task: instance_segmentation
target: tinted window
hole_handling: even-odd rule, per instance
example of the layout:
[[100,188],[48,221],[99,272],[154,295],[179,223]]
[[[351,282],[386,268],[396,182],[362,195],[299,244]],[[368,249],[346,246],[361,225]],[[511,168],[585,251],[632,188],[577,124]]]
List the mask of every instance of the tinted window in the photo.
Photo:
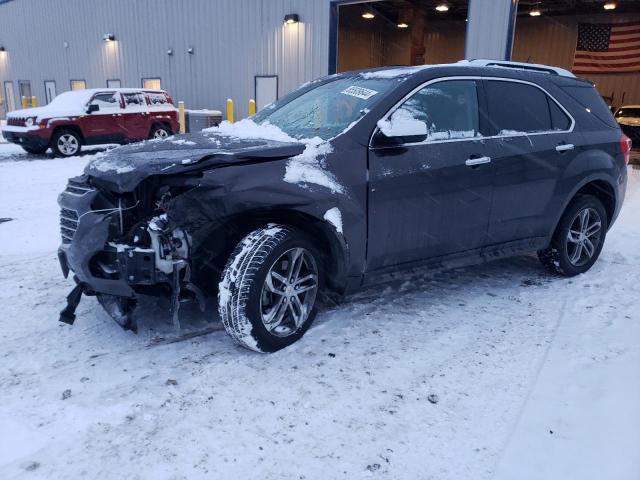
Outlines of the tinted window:
[[640,108],[633,108],[623,107],[618,110],[615,115],[616,118],[640,118]]
[[128,106],[143,106],[145,105],[145,101],[144,96],[140,93],[124,93],[123,96],[125,101],[125,105]]
[[467,80],[452,80],[432,84],[420,90],[407,100],[392,116],[391,122],[395,116],[421,120],[427,124],[427,140],[455,139],[460,138],[471,138],[479,135],[479,121],[476,82]]
[[110,93],[104,93],[96,94],[91,102],[91,104],[99,105],[100,110],[113,109],[120,109],[120,104],[119,99],[117,93],[112,92]]
[[608,125],[617,127],[617,124],[611,112],[605,102],[593,87],[589,86],[564,86],[566,87],[560,87],[590,113]]
[[160,93],[146,93],[148,100],[151,105],[164,105],[168,103],[167,97],[164,94]]
[[547,100],[547,95],[539,88],[526,84],[502,81],[489,81],[485,82],[488,99],[489,121],[493,128],[495,133],[502,134],[518,133],[523,132],[528,133],[552,130],[551,117]]
[[548,97],[547,98],[550,112],[551,116],[552,128],[555,130],[568,130],[571,125],[571,120],[566,114],[558,105],[555,101]]

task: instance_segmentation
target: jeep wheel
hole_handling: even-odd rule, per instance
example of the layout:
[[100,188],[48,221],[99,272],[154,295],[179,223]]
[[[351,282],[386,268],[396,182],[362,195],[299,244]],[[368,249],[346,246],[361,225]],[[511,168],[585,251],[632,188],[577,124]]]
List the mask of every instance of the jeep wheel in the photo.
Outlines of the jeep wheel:
[[316,305],[322,275],[316,249],[304,235],[289,227],[278,225],[269,225],[251,233],[240,242],[229,258],[219,285],[218,302],[219,313],[225,329],[242,346],[260,352],[275,352],[299,340],[311,324],[317,312]]
[[56,156],[68,157],[76,155],[81,151],[81,141],[79,135],[75,132],[71,130],[62,130],[55,133],[52,139],[51,148]]
[[571,202],[562,217],[553,237],[551,244],[547,249],[539,251],[538,255],[542,263],[551,270],[567,277],[575,276],[590,269],[599,256],[605,240],[607,229],[607,215],[602,202],[595,197],[588,195],[580,195]]
[[43,154],[45,153],[48,147],[39,147],[41,148],[36,147],[32,147],[22,146],[23,150],[30,154],[36,155]]
[[154,126],[151,130],[150,137],[148,138],[153,139],[163,139],[169,137],[171,134],[171,132],[167,127],[163,126]]

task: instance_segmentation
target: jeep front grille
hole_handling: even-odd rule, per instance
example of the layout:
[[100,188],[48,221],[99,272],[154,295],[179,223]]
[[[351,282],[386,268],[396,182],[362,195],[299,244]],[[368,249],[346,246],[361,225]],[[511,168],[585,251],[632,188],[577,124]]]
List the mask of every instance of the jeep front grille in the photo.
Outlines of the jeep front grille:
[[76,211],[66,208],[62,208],[60,214],[60,227],[62,239],[62,243],[66,244],[70,243],[74,235],[78,225],[78,215]]
[[16,117],[9,117],[7,120],[7,125],[12,126],[20,126],[24,127],[26,124],[25,125],[26,118]]

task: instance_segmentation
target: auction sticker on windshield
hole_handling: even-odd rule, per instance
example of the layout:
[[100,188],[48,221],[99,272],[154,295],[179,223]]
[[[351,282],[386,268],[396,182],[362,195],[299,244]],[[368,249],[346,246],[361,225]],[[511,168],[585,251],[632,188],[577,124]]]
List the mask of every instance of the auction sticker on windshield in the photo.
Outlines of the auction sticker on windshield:
[[362,99],[366,100],[377,94],[378,92],[374,90],[369,89],[362,87],[354,86],[350,86],[340,93],[352,96]]

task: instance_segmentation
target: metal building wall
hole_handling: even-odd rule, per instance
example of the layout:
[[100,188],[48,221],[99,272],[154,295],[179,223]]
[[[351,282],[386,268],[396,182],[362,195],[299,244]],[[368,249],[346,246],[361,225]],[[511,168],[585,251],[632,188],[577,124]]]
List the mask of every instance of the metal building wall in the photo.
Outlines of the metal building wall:
[[[40,103],[44,102],[44,80],[56,80],[57,93],[70,89],[69,79],[85,79],[88,87],[105,87],[107,79],[120,79],[123,86],[139,87],[143,77],[160,77],[164,88],[177,100],[184,100],[189,108],[223,108],[226,98],[235,99],[237,115],[246,116],[248,99],[254,97],[254,75],[278,75],[280,96],[302,83],[326,74],[328,66],[330,0],[105,0],[97,1],[75,0],[15,0],[0,4],[0,42],[7,50],[0,54],[0,86],[7,80],[13,80],[15,95],[18,102],[18,80],[28,80]],[[301,21],[293,25],[283,25],[284,15],[297,12]],[[115,42],[103,42],[104,33],[114,33]],[[186,53],[189,46],[194,48],[194,55]],[[166,53],[170,47],[175,52],[171,57]]]

